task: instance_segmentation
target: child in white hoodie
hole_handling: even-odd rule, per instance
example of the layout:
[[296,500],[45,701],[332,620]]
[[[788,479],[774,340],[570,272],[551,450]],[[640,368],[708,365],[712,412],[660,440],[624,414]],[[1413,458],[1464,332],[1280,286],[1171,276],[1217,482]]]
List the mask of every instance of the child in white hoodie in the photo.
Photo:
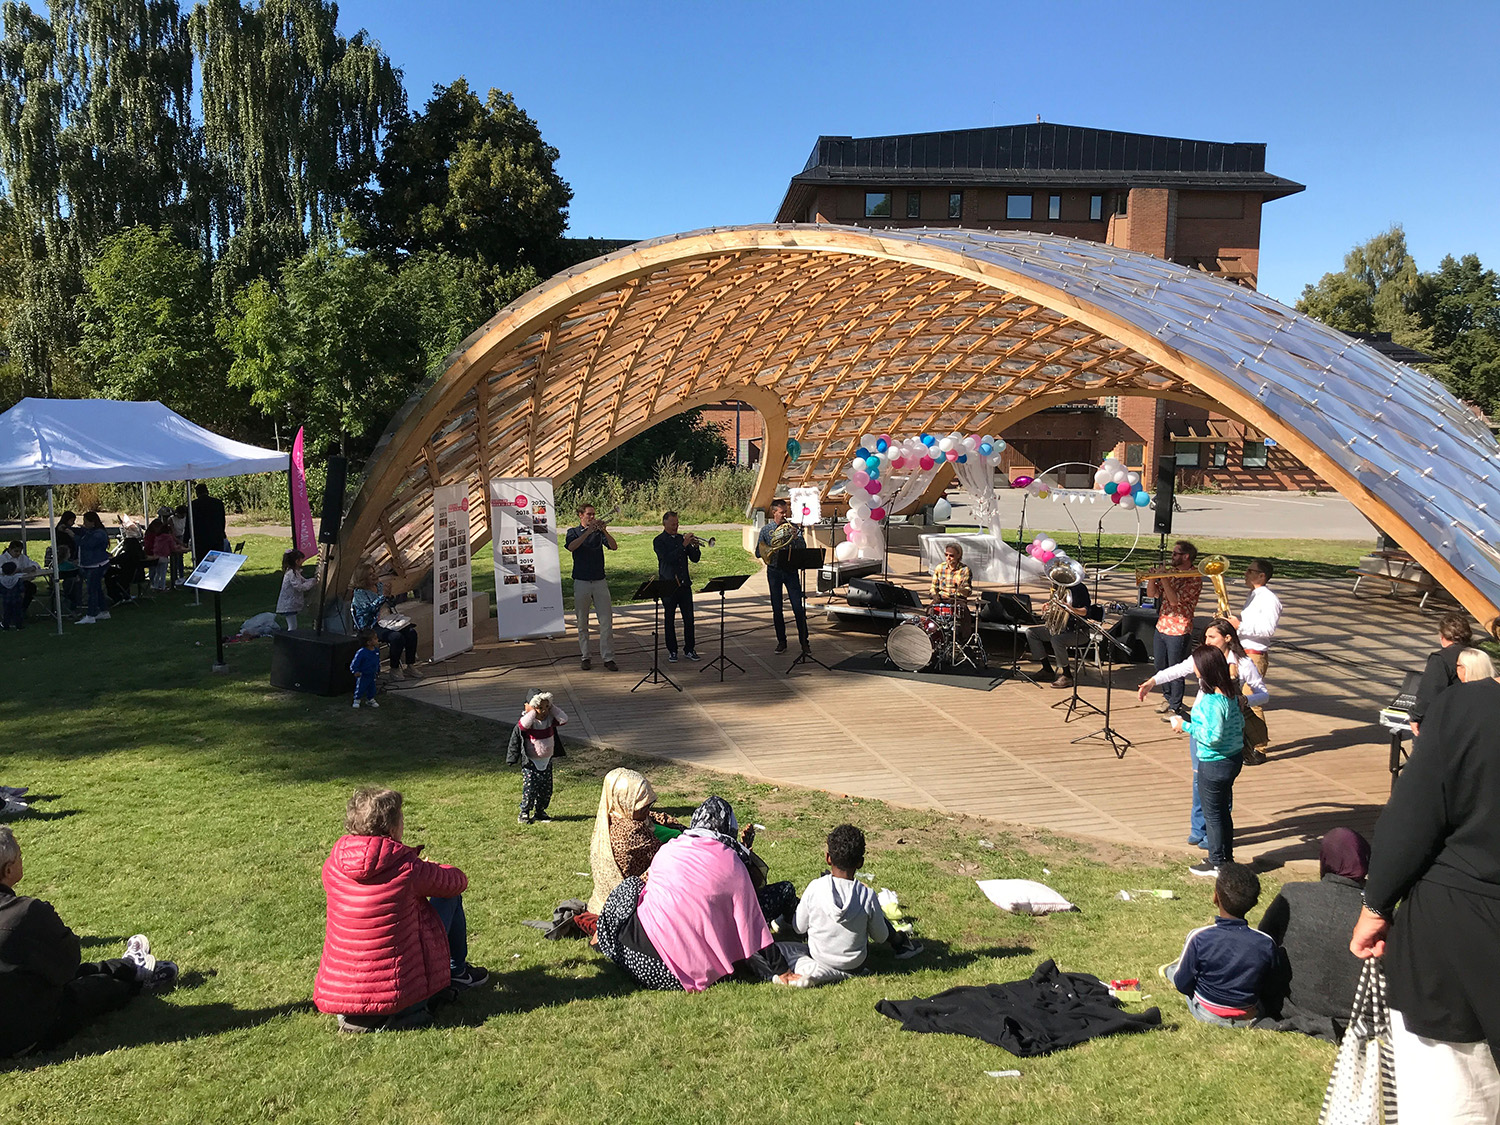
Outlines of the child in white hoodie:
[[807,934],[808,943],[782,942],[776,943],[792,970],[774,978],[776,982],[797,987],[807,987],[846,980],[865,963],[870,941],[883,942],[891,940],[898,957],[910,957],[922,951],[922,946],[896,933],[887,922],[874,891],[855,877],[864,860],[866,841],[861,829],[846,823],[835,828],[827,838],[825,857],[831,870],[809,884],[796,911],[795,924],[798,931]]

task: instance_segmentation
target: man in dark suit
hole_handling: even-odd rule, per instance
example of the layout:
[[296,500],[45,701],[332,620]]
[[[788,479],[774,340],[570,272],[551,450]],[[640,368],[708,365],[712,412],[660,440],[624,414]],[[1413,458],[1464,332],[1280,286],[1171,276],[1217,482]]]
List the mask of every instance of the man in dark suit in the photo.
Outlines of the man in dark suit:
[[1444,614],[1439,623],[1439,638],[1440,648],[1429,655],[1410,715],[1414,746],[1422,720],[1440,694],[1459,682],[1457,674],[1458,655],[1472,642],[1472,629],[1467,619],[1457,614]]
[[193,548],[195,562],[201,562],[208,552],[214,550],[224,550],[228,548],[226,537],[227,520],[224,502],[210,494],[206,485],[200,482],[196,487],[196,496],[191,505]]

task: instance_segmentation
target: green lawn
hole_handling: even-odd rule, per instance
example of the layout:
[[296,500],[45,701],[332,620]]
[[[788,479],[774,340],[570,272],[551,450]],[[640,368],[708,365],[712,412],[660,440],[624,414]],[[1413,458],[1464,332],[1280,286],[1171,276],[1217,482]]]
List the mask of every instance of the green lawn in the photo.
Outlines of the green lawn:
[[[0,1116],[11,1122],[487,1122],[518,1121],[823,1122],[1279,1122],[1314,1119],[1334,1049],[1300,1037],[1202,1028],[1158,980],[1147,985],[1167,1027],[1151,1034],[1102,1040],[1045,1059],[1020,1060],[973,1039],[908,1034],[874,1012],[875,1001],[1027,976],[1044,957],[1102,978],[1147,977],[1177,953],[1185,930],[1210,918],[1209,888],[1185,874],[1181,858],[1005,832],[991,824],[647,763],[665,809],[684,812],[711,791],[727,796],[745,820],[767,825],[757,845],[777,877],[803,884],[820,872],[823,835],[840,820],[863,825],[871,841],[865,870],[903,896],[929,953],[909,963],[874,955],[875,975],[809,992],[731,984],[695,996],[637,992],[580,942],[549,943],[520,923],[588,890],[588,839],[602,774],[623,760],[607,749],[586,750],[559,762],[554,825],[516,826],[517,774],[503,767],[504,728],[388,696],[378,713],[268,688],[269,641],[231,646],[228,675],[210,672],[212,607],[175,594],[57,638],[43,624],[0,636],[8,675],[0,718],[6,751],[0,782],[33,786],[36,810],[14,823],[27,859],[22,891],[51,900],[97,958],[114,954],[137,929],[183,968],[183,987],[103,1020],[61,1053],[13,1065],[0,1084]],[[407,837],[468,871],[472,958],[495,972],[492,986],[470,994],[427,1032],[344,1038],[309,1003],[324,923],[319,867],[340,829],[345,797],[360,784],[389,784],[407,793]],[[974,877],[1038,877],[1069,895],[1082,912],[1039,919],[1001,914],[975,890]],[[235,623],[275,600],[277,542],[251,542],[252,566],[225,593],[225,617]],[[1174,888],[1177,901],[1118,902],[1120,888]],[[989,1079],[983,1072],[1013,1068],[1021,1079]]]

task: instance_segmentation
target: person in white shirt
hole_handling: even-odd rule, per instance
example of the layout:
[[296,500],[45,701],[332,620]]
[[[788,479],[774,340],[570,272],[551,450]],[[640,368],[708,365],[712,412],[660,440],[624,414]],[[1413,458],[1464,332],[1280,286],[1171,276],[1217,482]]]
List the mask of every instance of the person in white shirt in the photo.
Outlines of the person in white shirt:
[[28,608],[36,593],[36,585],[32,579],[41,572],[41,568],[27,553],[24,543],[13,540],[0,555],[0,565],[7,561],[15,564],[15,573],[22,584],[24,592],[23,611]]
[[[1238,631],[1241,644],[1262,678],[1267,674],[1268,652],[1282,612],[1282,602],[1267,586],[1275,571],[1268,559],[1252,559],[1245,573],[1244,582],[1251,591],[1240,616],[1228,618]],[[1251,725],[1252,733],[1260,734],[1253,741],[1247,761],[1251,764],[1264,761],[1269,742],[1263,709],[1256,707],[1251,710],[1259,722]]]

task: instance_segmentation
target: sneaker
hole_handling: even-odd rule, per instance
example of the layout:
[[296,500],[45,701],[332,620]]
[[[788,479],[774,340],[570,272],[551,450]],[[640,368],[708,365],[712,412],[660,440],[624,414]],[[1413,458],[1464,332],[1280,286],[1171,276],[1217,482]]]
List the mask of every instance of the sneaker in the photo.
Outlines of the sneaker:
[[695,651],[689,650],[684,653],[684,655],[688,660],[696,662],[700,660],[699,656]]
[[1174,710],[1171,704],[1164,701],[1155,709],[1156,713],[1164,715]]
[[522,813],[520,816],[519,814],[517,824],[523,826],[531,824],[532,820]]
[[619,668],[616,662],[612,660],[605,660],[604,665],[605,669],[611,672],[618,672]]
[[482,967],[472,964],[466,964],[460,971],[451,973],[451,986],[460,990],[464,990],[484,985],[489,979],[489,972]]
[[669,663],[676,663],[678,660],[678,656],[676,652],[669,651],[667,658]]
[[403,680],[409,678],[408,671],[398,666],[390,669],[390,678],[393,680]]
[[1268,760],[1268,756],[1262,751],[1256,748],[1251,748],[1244,751],[1243,758],[1244,764],[1248,766],[1257,766],[1263,764]]
[[1218,867],[1209,860],[1205,860],[1190,866],[1188,869],[1190,873],[1196,876],[1211,878],[1218,876]]
[[586,671],[591,670],[592,664],[591,659],[587,657],[583,657],[581,660],[581,670]]
[[29,787],[18,787],[0,786],[0,796],[11,798],[18,798],[23,796],[29,791]]
[[800,643],[800,652],[805,655],[810,655],[811,650],[809,641],[804,639]]
[[1205,836],[1191,835],[1186,839],[1189,846],[1206,846],[1206,840]]
[[105,610],[106,611],[101,611],[96,615],[95,620],[107,620],[111,618],[109,611]]
[[772,976],[773,983],[799,988],[806,988],[811,986],[811,981],[807,977],[791,972]]
[[788,647],[787,642],[783,640],[778,642],[774,651],[777,653],[784,653]]
[[86,625],[96,623],[97,618],[93,616],[84,616],[75,621],[75,625]]
[[925,951],[925,947],[921,942],[912,940],[905,948],[894,954],[895,959],[900,960],[906,960],[919,955]]
[[357,698],[353,700],[352,707],[355,709],[359,709],[361,705],[361,700]]
[[371,708],[376,708],[378,709],[380,705],[375,698],[371,698],[366,701],[367,705]]
[[423,673],[415,666],[410,664],[405,666],[405,675],[407,679],[418,680],[423,678]]
[[147,978],[143,982],[143,991],[147,993],[161,993],[169,991],[175,987],[179,978],[179,969],[176,963],[169,961],[157,961]]
[[385,1030],[386,1017],[378,1015],[345,1015],[341,1014],[336,1017],[338,1030],[343,1033],[357,1034],[362,1033],[373,1033]]
[[532,823],[547,824],[553,823],[553,819],[544,812],[535,815]]
[[145,934],[136,934],[129,939],[122,960],[135,966],[138,979],[143,982],[147,981],[157,965],[157,960],[151,952],[149,940]]
[[7,815],[18,815],[29,810],[30,805],[26,802],[12,798],[5,798],[2,805],[0,805],[0,813]]

